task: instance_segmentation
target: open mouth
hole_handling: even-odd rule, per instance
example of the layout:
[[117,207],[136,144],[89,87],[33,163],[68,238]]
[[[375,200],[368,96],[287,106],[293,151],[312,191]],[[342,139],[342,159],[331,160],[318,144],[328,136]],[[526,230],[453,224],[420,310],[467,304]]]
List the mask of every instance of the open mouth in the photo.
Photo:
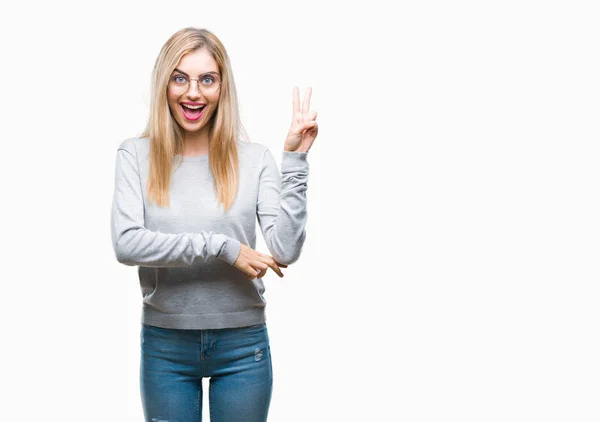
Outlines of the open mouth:
[[203,114],[203,112],[206,107],[205,105],[201,106],[189,106],[182,104],[180,104],[180,106],[184,115],[184,116],[187,120],[194,121],[198,120]]

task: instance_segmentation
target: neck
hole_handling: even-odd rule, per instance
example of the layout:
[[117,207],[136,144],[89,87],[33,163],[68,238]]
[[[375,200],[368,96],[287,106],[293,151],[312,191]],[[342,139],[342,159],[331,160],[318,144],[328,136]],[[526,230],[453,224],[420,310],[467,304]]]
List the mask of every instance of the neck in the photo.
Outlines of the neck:
[[184,135],[184,155],[190,155],[207,154],[209,150],[209,142],[208,131],[204,128],[199,131],[191,133],[187,131]]

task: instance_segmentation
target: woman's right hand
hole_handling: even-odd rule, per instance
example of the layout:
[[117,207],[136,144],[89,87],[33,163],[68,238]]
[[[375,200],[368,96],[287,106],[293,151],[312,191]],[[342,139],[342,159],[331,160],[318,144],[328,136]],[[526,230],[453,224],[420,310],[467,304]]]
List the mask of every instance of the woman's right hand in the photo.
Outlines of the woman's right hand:
[[241,246],[239,255],[233,265],[240,270],[248,275],[248,279],[260,278],[264,276],[269,268],[272,268],[280,277],[284,276],[280,268],[287,268],[287,265],[281,264],[275,261],[273,257],[261,253],[253,249],[242,243],[240,243]]

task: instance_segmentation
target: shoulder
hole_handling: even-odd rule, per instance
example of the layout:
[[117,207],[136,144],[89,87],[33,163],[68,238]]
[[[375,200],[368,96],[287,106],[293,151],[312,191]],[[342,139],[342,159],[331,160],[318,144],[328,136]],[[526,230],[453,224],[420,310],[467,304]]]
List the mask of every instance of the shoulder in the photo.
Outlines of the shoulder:
[[149,138],[132,137],[124,140],[118,146],[117,150],[123,150],[127,152],[135,157],[142,157],[148,155],[149,151]]
[[237,141],[239,156],[244,156],[251,160],[255,162],[261,162],[264,156],[269,150],[265,145],[255,142]]

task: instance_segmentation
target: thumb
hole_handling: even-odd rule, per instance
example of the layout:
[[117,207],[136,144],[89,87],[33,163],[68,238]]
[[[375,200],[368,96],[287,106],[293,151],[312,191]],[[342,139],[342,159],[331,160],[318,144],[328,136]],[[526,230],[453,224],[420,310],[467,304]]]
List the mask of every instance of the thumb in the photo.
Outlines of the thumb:
[[317,122],[315,121],[307,121],[309,122],[304,122],[302,125],[302,130],[309,129],[315,126],[316,126]]

